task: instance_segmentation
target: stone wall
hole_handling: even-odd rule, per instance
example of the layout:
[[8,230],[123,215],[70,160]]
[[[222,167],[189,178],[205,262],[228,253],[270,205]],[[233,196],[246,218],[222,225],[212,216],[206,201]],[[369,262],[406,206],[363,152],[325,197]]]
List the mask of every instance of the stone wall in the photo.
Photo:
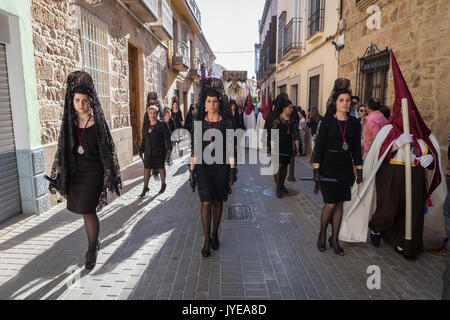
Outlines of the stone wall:
[[[449,129],[450,113],[448,106],[450,99],[450,45],[448,38],[450,31],[450,1],[446,0],[385,0],[371,1],[381,9],[381,29],[369,30],[365,24],[370,14],[363,10],[356,9],[354,0],[344,0],[343,17],[346,21],[345,38],[345,48],[339,52],[339,76],[351,79],[353,91],[356,87],[356,75],[357,57],[362,57],[367,47],[375,43],[381,51],[387,47],[393,51],[416,104],[424,120],[436,136],[445,155],[447,148],[447,138]],[[392,74],[390,71],[389,76],[387,105],[392,106],[394,99],[394,91]]]
[[[167,48],[160,43],[123,8],[114,1],[70,0],[66,1],[52,0],[31,0],[33,37],[35,56],[39,111],[41,127],[41,142],[45,149],[47,174],[50,172],[56,148],[64,107],[66,80],[69,73],[82,68],[81,31],[81,8],[85,9],[100,19],[107,27],[108,34],[109,76],[111,124],[112,135],[116,144],[120,164],[122,168],[132,162],[133,155],[133,147],[129,102],[129,81],[128,44],[130,43],[138,49],[138,93],[137,102],[140,115],[145,113],[145,98],[147,93],[154,90],[154,62],[155,56],[162,64],[162,72],[167,72]],[[167,77],[162,78],[166,83],[162,85],[167,94]],[[56,204],[56,198],[51,196],[51,203]],[[161,97],[161,101],[167,101],[167,97]],[[137,119],[139,128],[142,119]]]

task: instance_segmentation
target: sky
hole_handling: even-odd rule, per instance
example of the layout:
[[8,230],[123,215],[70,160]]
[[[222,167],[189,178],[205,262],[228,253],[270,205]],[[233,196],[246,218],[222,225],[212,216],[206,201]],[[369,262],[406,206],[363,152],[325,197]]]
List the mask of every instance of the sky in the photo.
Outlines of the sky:
[[[221,65],[228,70],[238,70],[247,71],[250,79],[255,75],[255,65],[254,44],[259,43],[258,22],[261,18],[266,0],[195,0],[201,12],[201,28],[211,48],[216,56],[216,63]],[[217,53],[220,52],[229,52],[231,51],[252,51],[248,53]]]

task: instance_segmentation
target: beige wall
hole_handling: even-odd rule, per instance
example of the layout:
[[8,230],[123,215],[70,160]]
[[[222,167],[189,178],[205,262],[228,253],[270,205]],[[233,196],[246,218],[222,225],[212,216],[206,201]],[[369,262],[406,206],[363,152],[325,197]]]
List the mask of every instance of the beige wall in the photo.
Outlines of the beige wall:
[[[381,30],[369,30],[366,25],[366,21],[369,14],[355,8],[355,1],[349,0],[344,0],[344,12],[347,28],[344,32],[345,36],[345,48],[340,51],[339,62],[339,72],[340,76],[349,78],[352,83],[352,88],[355,89],[357,57],[362,57],[367,47],[374,43],[382,50],[386,48],[392,49],[417,107],[426,123],[436,136],[441,146],[443,164],[446,164],[447,138],[450,127],[450,111],[449,107],[450,93],[450,0],[419,0],[415,1],[385,0],[374,1],[381,9]],[[389,76],[387,104],[391,108],[394,98],[394,92],[392,74],[390,71]]]

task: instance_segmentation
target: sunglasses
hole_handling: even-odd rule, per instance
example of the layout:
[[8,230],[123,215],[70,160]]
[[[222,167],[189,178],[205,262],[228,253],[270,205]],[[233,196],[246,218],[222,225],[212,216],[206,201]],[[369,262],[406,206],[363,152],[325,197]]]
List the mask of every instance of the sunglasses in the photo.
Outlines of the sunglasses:
[[366,113],[366,111],[362,109],[360,110],[358,110],[358,112],[362,112]]

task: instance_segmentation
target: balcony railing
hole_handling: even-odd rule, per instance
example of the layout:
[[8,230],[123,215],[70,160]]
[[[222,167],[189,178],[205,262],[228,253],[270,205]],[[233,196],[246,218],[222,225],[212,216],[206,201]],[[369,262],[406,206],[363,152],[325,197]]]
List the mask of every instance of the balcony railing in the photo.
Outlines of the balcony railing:
[[201,13],[195,1],[196,0],[188,0],[189,5],[192,11],[200,26],[201,26]]
[[174,42],[173,45],[174,50],[173,63],[174,65],[179,64],[183,64],[187,70],[190,66],[190,51],[188,46],[184,41],[180,41],[178,42]]
[[325,30],[324,29],[324,17],[325,9],[321,8],[312,13],[308,20],[308,38],[311,38],[316,32]]
[[157,22],[151,24],[151,28],[159,38],[163,41],[171,40],[173,37],[173,14],[172,10],[169,5],[167,0],[161,0],[161,11]]
[[201,66],[202,62],[201,62],[200,58],[194,58],[194,59],[191,64],[191,66],[188,73],[190,77],[197,80],[201,78]]
[[284,42],[283,40],[284,45],[283,54],[285,55],[292,49],[299,49],[301,46],[300,34],[301,34],[300,30],[301,26],[301,18],[293,18],[289,22],[284,29]]

